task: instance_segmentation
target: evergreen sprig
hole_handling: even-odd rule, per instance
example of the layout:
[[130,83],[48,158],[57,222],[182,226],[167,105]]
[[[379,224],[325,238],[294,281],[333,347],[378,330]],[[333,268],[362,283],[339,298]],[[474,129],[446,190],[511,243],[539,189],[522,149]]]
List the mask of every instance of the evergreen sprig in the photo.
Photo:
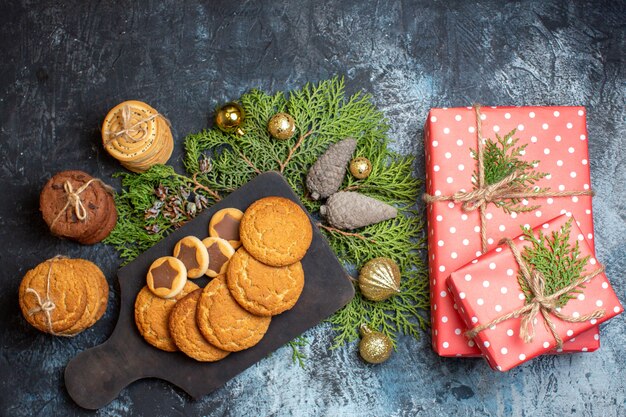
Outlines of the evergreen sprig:
[[[523,228],[525,239],[531,242],[533,246],[526,246],[522,254],[522,258],[535,269],[542,274],[545,280],[545,295],[549,296],[579,279],[590,257],[589,255],[582,257],[578,241],[572,246],[570,242],[570,235],[572,223],[571,217],[558,231],[551,232],[551,236],[545,236],[542,231],[536,237],[531,228]],[[526,297],[526,302],[530,302],[533,296],[520,270],[517,277],[520,286]],[[558,307],[563,307],[570,299],[574,298],[574,294],[582,292],[578,288],[585,288],[582,285],[571,292],[563,295],[557,301]]]
[[[388,150],[388,123],[384,116],[372,103],[370,95],[359,93],[346,98],[343,79],[336,77],[316,84],[308,84],[286,96],[282,93],[271,95],[254,89],[239,99],[247,115],[242,127],[245,133],[243,137],[225,133],[215,128],[189,135],[185,140],[184,165],[188,176],[177,174],[171,167],[157,166],[143,174],[121,174],[123,190],[116,201],[122,219],[106,242],[118,248],[122,257],[129,261],[166,235],[176,226],[158,210],[151,209],[158,203],[157,189],[161,184],[172,190],[182,187],[193,197],[194,192],[212,203],[243,185],[260,172],[280,170],[310,213],[317,215],[321,203],[308,199],[305,181],[309,168],[328,147],[346,137],[355,137],[358,141],[356,155],[369,158],[373,167],[371,175],[363,181],[346,174],[342,189],[355,190],[395,205],[400,210],[397,218],[363,228],[351,235],[319,226],[330,245],[345,266],[357,269],[373,257],[386,256],[395,260],[402,270],[402,293],[382,302],[375,303],[364,299],[358,292],[353,301],[329,319],[336,333],[334,347],[357,339],[360,324],[365,321],[387,334],[395,345],[399,333],[418,337],[427,324],[423,314],[429,308],[427,271],[421,256],[426,247],[421,216],[413,208],[417,200],[420,183],[413,175],[413,158]],[[276,112],[287,112],[295,119],[297,130],[293,139],[283,141],[272,139],[267,130],[267,122]],[[301,338],[291,342],[294,361],[302,363],[304,358],[298,349],[304,345]],[[146,219],[147,211],[156,217]]]
[[[514,138],[517,129],[513,129],[503,137],[496,133],[496,141],[489,138],[485,141],[483,152],[483,166],[485,185],[492,185],[514,173],[518,174],[508,187],[512,190],[520,191],[543,192],[548,188],[540,188],[533,185],[548,174],[536,171],[535,166],[540,162],[536,160],[529,162],[523,159],[527,145],[516,146],[520,138]],[[496,206],[502,209],[507,213],[516,212],[527,212],[535,210],[540,206],[522,204],[523,199],[517,198],[512,198],[493,202]],[[476,168],[471,178],[476,187],[478,183],[478,168]],[[477,151],[471,150],[473,158],[478,161]]]

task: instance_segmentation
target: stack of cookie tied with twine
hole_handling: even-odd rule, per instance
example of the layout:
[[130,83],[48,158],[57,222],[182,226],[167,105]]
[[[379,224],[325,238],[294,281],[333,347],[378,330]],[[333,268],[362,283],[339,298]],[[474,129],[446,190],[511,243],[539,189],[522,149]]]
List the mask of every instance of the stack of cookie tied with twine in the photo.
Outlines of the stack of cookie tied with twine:
[[52,234],[60,237],[72,239],[84,244],[94,244],[106,238],[114,227],[117,221],[117,213],[113,196],[114,190],[99,179],[92,177],[85,172],[73,170],[60,172],[52,177],[44,186],[40,195],[40,211]]
[[43,262],[27,272],[22,281],[19,288],[19,304],[23,315],[27,322],[39,330],[57,336],[73,337],[97,322],[106,311],[109,291],[108,284],[101,270],[94,263],[81,259],[69,259],[60,255]]
[[[146,341],[157,348],[167,351],[179,350],[199,361],[211,362],[220,360],[232,352],[240,351],[256,345],[268,330],[272,317],[290,309],[296,304],[303,290],[305,277],[301,262],[312,241],[312,226],[307,214],[295,203],[283,197],[268,197],[255,201],[244,213],[234,208],[223,209],[214,214],[209,223],[209,237],[202,241],[196,236],[187,236],[178,242],[171,256],[159,258],[152,263],[147,274],[147,284],[137,295],[135,306],[135,321],[140,332]],[[186,278],[199,278],[203,274],[214,278],[203,289]]]
[[154,165],[166,163],[172,154],[174,144],[169,121],[156,110],[147,104],[139,101],[132,100],[123,102],[111,109],[105,118],[101,129],[103,145],[106,151],[121,163],[125,168],[137,173],[144,172]]

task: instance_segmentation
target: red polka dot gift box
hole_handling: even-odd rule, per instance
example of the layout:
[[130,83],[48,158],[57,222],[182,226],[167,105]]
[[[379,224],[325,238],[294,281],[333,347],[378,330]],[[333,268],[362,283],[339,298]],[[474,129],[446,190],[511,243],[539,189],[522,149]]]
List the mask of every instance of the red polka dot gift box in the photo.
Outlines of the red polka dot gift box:
[[621,313],[623,308],[608,281],[603,268],[596,259],[591,248],[573,217],[562,215],[532,229],[526,228],[521,235],[513,239],[504,238],[497,247],[482,255],[451,274],[447,281],[450,293],[459,309],[460,315],[469,330],[463,335],[474,341],[493,369],[505,371],[559,346],[566,340],[576,338],[580,334]]
[[[584,107],[476,107],[431,109],[424,130],[426,173],[426,193],[424,197],[427,207],[432,334],[433,349],[441,356],[479,356],[481,352],[474,342],[463,335],[467,329],[458,312],[458,307],[447,293],[446,278],[454,271],[488,250],[496,247],[500,238],[517,236],[520,225],[533,227],[562,214],[575,217],[582,234],[594,253],[594,239],[585,111]],[[559,351],[592,351],[600,347],[596,328],[563,345]]]

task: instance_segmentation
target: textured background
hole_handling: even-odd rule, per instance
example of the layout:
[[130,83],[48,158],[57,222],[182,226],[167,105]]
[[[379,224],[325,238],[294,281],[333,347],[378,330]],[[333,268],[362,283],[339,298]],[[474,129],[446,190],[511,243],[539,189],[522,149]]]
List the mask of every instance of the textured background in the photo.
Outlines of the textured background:
[[[391,121],[395,149],[418,156],[416,175],[423,176],[421,128],[429,107],[467,105],[473,102],[503,105],[548,104],[587,105],[593,186],[598,194],[594,202],[597,251],[622,301],[626,301],[623,278],[626,267],[626,143],[625,96],[626,4],[622,1],[556,2],[448,1],[360,2],[356,0],[245,2],[140,1],[134,2],[40,1],[3,1],[0,7],[0,90],[0,236],[3,271],[0,275],[0,416],[79,415],[86,412],[74,405],[63,387],[63,366],[77,353],[106,340],[115,323],[119,307],[114,279],[119,260],[112,249],[104,246],[84,247],[50,237],[38,212],[38,192],[49,176],[62,169],[79,168],[106,179],[121,167],[100,148],[98,127],[107,111],[121,100],[136,98],[152,104],[172,121],[178,144],[172,162],[179,168],[183,135],[207,127],[214,107],[254,87],[272,91],[287,90],[337,74],[345,75],[348,92],[366,90]],[[354,346],[328,352],[331,332],[323,325],[309,331],[308,366],[304,370],[291,365],[290,348],[282,348],[201,401],[192,401],[186,394],[157,379],[136,382],[97,415],[185,415],[471,416],[515,415],[626,416],[625,346],[626,325],[622,315],[602,328],[603,348],[595,353],[542,357],[505,374],[492,372],[482,360],[439,359],[430,348],[427,334],[420,341],[404,338],[388,363],[373,368],[360,362]],[[93,328],[73,339],[47,337],[28,327],[20,315],[16,295],[21,276],[40,261],[59,253],[94,260],[103,268],[111,284],[112,298],[106,316]]]

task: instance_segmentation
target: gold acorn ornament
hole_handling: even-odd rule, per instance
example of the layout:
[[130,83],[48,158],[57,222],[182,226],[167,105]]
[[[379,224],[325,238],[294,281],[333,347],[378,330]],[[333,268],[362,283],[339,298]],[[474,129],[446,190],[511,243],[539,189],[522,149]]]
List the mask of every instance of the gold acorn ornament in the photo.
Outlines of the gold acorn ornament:
[[291,139],[294,135],[296,131],[296,126],[295,121],[292,116],[286,113],[278,113],[273,116],[269,120],[267,128],[270,135],[276,139],[281,140],[286,140]]
[[245,132],[240,128],[245,118],[245,111],[237,102],[231,102],[222,106],[216,111],[215,122],[219,129],[226,133],[234,133],[240,136],[243,136]]
[[392,343],[389,337],[383,333],[373,330],[365,324],[361,324],[360,331],[362,339],[359,343],[359,352],[361,357],[367,362],[373,364],[378,364],[386,361],[391,356],[393,349]]
[[357,157],[352,159],[349,166],[350,173],[357,179],[363,179],[367,178],[370,174],[372,170],[372,165],[368,158],[362,157]]
[[393,295],[400,293],[401,272],[397,264],[391,258],[379,257],[369,261],[360,269],[358,282],[361,292],[365,298],[374,301],[382,301]]

